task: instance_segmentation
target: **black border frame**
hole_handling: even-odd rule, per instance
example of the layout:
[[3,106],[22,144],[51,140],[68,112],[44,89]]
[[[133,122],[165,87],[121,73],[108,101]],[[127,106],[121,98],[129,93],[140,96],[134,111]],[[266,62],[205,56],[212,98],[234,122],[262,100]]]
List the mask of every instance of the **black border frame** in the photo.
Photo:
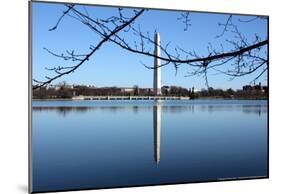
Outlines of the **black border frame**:
[[[269,74],[270,68],[269,47],[270,41],[269,34],[270,36],[269,28],[270,24],[269,15],[250,14],[223,12],[204,11],[200,11],[181,9],[157,8],[142,7],[138,7],[122,5],[109,5],[90,3],[81,3],[61,1],[55,1],[33,0],[29,0],[28,3],[28,193],[47,193],[62,192],[79,191],[92,190],[109,189],[132,188],[152,186],[178,185],[186,184],[199,183],[227,182],[232,181],[254,180],[265,179],[269,179],[270,170],[269,157],[270,159],[269,138],[269,124],[270,102],[270,80]],[[138,185],[120,186],[91,188],[75,189],[69,189],[49,190],[36,192],[32,191],[32,184],[33,180],[32,173],[32,64],[33,66],[32,60],[33,56],[32,55],[33,50],[32,49],[32,3],[57,4],[64,4],[68,3],[70,4],[90,6],[107,7],[112,7],[116,8],[120,7],[123,8],[148,9],[152,10],[175,11],[188,11],[198,13],[228,14],[248,16],[262,16],[267,18],[267,32],[269,44],[268,42],[267,47],[267,55],[269,62],[268,61],[267,80],[268,91],[267,98],[267,107],[268,105],[267,114],[267,175],[259,177],[237,177],[204,181],[195,181],[171,183],[150,184]]]

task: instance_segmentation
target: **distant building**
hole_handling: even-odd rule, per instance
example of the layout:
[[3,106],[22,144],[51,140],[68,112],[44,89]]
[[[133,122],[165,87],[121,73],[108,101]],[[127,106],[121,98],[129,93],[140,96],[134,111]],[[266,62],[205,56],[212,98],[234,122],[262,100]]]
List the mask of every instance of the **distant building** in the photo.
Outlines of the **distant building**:
[[65,88],[72,89],[75,87],[72,85],[65,85]]
[[58,90],[60,89],[60,86],[57,85],[47,84],[46,89],[47,90],[51,89]]
[[51,85],[49,84],[46,85],[46,90],[49,90],[51,87]]
[[132,87],[122,87],[120,88],[121,92],[126,92],[124,93],[129,92],[134,92],[134,88]]

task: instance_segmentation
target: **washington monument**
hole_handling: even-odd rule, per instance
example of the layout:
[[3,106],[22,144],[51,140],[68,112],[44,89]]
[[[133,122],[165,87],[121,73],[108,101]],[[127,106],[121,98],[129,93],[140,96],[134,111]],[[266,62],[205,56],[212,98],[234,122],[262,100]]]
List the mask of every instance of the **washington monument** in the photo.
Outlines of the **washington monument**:
[[[154,81],[153,85],[153,89],[154,95],[161,95],[161,68],[159,67],[161,63],[160,59],[155,57],[154,58],[154,77],[153,81]],[[154,53],[156,56],[160,56],[160,36],[159,32],[156,32],[155,35],[155,40],[154,40],[156,44],[155,43],[155,48]]]

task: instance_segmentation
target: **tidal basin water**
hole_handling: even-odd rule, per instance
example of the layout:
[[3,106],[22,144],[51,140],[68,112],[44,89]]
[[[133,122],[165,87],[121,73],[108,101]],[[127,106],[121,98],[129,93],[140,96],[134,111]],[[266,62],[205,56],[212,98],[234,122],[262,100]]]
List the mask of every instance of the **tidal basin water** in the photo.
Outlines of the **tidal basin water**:
[[268,117],[268,108],[267,101],[255,100],[248,101],[244,100],[213,100],[165,101],[160,102],[148,101],[32,101],[32,148],[33,192],[46,191],[83,189],[175,183],[194,182],[264,177],[268,176],[268,131],[267,127]]

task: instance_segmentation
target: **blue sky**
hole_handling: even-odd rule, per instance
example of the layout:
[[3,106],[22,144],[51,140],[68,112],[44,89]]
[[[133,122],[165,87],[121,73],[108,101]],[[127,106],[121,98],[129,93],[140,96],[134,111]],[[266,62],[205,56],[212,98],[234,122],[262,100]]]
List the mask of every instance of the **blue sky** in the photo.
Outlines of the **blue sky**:
[[[101,39],[91,31],[84,25],[69,17],[65,17],[55,31],[48,31],[48,29],[53,27],[62,13],[66,8],[63,4],[41,3],[33,2],[33,27],[32,31],[33,51],[33,78],[40,80],[45,80],[44,76],[52,76],[52,74],[44,68],[49,67],[68,65],[73,65],[78,62],[69,62],[52,56],[42,48],[47,48],[57,53],[63,53],[67,50],[74,50],[78,53],[89,53],[89,45],[95,45]],[[135,54],[129,52],[121,49],[112,43],[107,42],[84,64],[77,70],[73,73],[65,76],[55,81],[54,84],[64,81],[70,84],[77,84],[94,85],[98,87],[109,86],[129,87],[136,85],[143,87],[152,87],[153,79],[153,71],[146,68],[141,64],[153,65],[153,58]],[[175,11],[153,10],[148,10],[138,18],[135,24],[140,25],[143,32],[149,31],[152,35],[156,29],[160,33],[161,39],[161,43],[165,44],[171,41],[170,48],[177,46],[177,45],[189,51],[195,50],[199,55],[206,56],[208,43],[211,43],[215,48],[223,43],[225,51],[230,48],[225,40],[233,38],[233,34],[229,32],[219,39],[214,37],[222,32],[222,28],[218,26],[218,22],[225,22],[229,15],[193,12],[190,14],[191,24],[186,32],[183,30],[185,25],[178,19],[181,12]],[[173,65],[162,67],[162,85],[174,85],[189,88],[194,86],[196,89],[206,88],[204,77],[192,76],[194,77],[185,77],[187,71],[189,67],[185,65],[180,66],[176,76]],[[209,72],[209,85],[215,88],[232,88],[237,89],[253,80],[257,74],[246,76],[229,81],[229,77],[221,74],[219,75],[214,72]],[[267,21],[257,20],[250,23],[237,23],[239,28],[247,38],[250,41],[254,39],[256,34],[260,35],[263,40],[267,37]],[[98,17],[105,18],[109,16],[118,14],[117,8],[108,7],[86,6],[87,10],[92,17]],[[128,42],[138,41],[137,37],[128,33],[122,33]],[[234,16],[234,21],[241,19],[246,20],[254,17],[244,16]],[[266,84],[267,80],[266,74],[259,79],[262,84]],[[83,10],[82,6],[76,8]]]

